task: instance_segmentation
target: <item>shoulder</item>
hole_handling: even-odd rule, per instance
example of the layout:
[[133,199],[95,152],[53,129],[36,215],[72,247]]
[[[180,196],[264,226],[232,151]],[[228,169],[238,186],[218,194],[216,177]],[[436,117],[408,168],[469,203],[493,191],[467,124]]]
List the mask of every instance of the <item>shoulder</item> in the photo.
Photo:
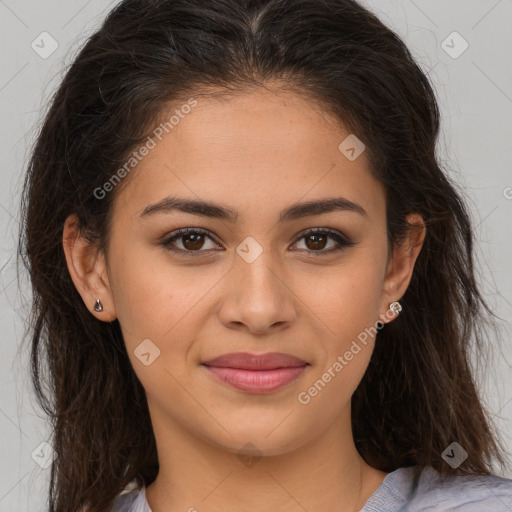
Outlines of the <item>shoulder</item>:
[[512,512],[512,480],[494,475],[448,475],[443,476],[432,467],[419,468],[415,466],[407,468],[401,468],[387,475],[382,485],[384,491],[395,500],[397,506],[392,510],[412,512],[426,511],[437,512]]
[[[470,512],[512,512],[512,480],[494,475],[451,475],[442,477],[438,472],[430,467],[423,470],[418,483],[417,496],[423,507],[432,502],[432,510],[438,510],[440,506],[447,510]],[[423,508],[424,511],[430,508]]]

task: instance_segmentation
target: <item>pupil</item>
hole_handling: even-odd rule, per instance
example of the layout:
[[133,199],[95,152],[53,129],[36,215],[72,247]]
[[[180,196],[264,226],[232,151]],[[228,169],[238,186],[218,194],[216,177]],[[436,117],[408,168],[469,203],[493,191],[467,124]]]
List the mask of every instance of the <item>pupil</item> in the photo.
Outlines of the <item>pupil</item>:
[[[308,247],[311,248],[322,249],[324,246],[326,236],[324,235],[320,235],[316,234],[314,235],[310,235],[308,238],[315,240],[313,241],[314,247]],[[320,244],[320,246],[317,245]]]
[[[186,248],[193,249],[197,249],[201,248],[203,242],[202,238],[203,239],[204,235],[200,234],[189,234],[184,237],[184,245]],[[192,247],[188,242],[187,244],[187,240],[189,240],[192,239],[192,243],[191,241]]]

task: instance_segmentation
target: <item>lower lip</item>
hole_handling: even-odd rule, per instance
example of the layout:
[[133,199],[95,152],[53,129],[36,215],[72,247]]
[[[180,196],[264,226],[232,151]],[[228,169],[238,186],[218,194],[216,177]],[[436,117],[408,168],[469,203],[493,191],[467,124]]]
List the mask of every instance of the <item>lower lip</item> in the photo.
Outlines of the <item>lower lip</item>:
[[240,390],[251,393],[264,393],[273,391],[278,389],[293,381],[305,370],[306,366],[282,368],[271,370],[247,370],[235,368],[217,367],[203,365],[216,377],[222,381]]

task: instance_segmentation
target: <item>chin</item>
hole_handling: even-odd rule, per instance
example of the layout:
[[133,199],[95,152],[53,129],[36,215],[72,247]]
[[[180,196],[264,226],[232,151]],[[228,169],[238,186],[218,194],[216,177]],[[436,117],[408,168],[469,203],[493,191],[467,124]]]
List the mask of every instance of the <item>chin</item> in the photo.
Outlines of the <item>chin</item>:
[[306,433],[296,433],[296,435],[287,428],[276,427],[280,422],[267,424],[264,428],[255,429],[254,426],[245,430],[239,428],[236,432],[230,430],[231,436],[227,434],[221,439],[217,438],[211,438],[207,440],[223,450],[227,451],[242,457],[248,457],[277,456],[289,453],[297,449],[306,444],[313,436]]

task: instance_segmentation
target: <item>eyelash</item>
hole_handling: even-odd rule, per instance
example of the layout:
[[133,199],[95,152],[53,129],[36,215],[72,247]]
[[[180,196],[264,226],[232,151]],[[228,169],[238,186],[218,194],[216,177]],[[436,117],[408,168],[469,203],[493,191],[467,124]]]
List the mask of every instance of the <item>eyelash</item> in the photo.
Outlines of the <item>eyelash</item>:
[[[301,233],[294,243],[294,245],[302,239],[315,234],[326,234],[340,245],[338,247],[327,250],[319,250],[317,251],[311,250],[307,251],[319,256],[332,254],[340,251],[347,247],[355,246],[355,243],[340,233],[328,228],[313,228]],[[175,240],[181,238],[185,235],[190,234],[204,234],[215,243],[217,243],[210,235],[208,231],[200,228],[185,228],[177,231],[164,238],[160,244],[167,250],[185,256],[196,257],[201,255],[201,253],[209,252],[209,250],[201,250],[201,249],[194,251],[173,248],[171,244]]]

